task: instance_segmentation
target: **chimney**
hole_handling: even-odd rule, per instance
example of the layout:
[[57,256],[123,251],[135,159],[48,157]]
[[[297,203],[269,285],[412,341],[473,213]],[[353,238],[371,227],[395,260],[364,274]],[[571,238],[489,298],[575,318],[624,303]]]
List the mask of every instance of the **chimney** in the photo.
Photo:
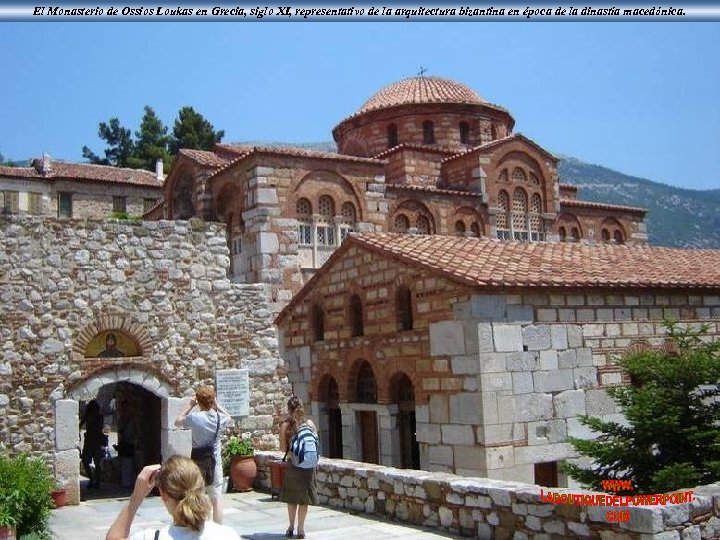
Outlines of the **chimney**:
[[48,153],[44,152],[42,157],[40,165],[39,171],[43,176],[47,176],[52,172],[52,168],[51,159]]
[[163,160],[159,157],[156,161],[156,178],[161,181],[164,179],[164,169]]

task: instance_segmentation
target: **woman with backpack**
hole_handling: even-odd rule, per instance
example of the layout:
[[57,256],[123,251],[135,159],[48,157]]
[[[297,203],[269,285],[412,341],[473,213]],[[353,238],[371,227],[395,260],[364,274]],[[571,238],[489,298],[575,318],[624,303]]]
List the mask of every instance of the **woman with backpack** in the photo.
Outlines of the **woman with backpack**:
[[288,416],[280,426],[280,446],[286,450],[286,456],[289,456],[289,462],[286,468],[279,500],[287,503],[289,523],[285,536],[289,538],[293,536],[297,519],[297,531],[296,538],[301,539],[305,538],[304,526],[309,504],[316,504],[316,497],[315,468],[319,459],[319,446],[316,427],[313,422],[305,413],[302,401],[295,395],[288,400]]

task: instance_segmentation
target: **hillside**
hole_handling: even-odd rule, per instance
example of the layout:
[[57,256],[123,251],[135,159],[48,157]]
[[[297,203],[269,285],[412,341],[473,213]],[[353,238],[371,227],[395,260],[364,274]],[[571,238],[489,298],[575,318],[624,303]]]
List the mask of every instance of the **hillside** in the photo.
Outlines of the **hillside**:
[[708,248],[720,249],[720,190],[711,190],[699,191],[679,188],[623,174],[601,166],[588,164],[574,158],[564,157],[559,165],[560,182],[578,185],[578,199],[642,207],[649,211],[646,217],[650,244],[658,246]]

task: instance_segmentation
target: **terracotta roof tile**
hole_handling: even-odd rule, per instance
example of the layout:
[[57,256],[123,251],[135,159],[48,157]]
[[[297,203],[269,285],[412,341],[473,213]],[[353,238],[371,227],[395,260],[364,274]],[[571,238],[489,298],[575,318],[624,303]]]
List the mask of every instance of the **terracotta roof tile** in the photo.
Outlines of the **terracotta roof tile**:
[[557,162],[560,158],[556,157],[533,140],[518,132],[507,136],[503,138],[494,140],[469,149],[446,158],[442,162],[443,164],[470,154],[486,151],[497,146],[500,146],[514,140],[521,140],[526,142],[533,146],[543,153]]
[[51,168],[46,174],[42,174],[34,167],[0,167],[0,175],[22,178],[29,178],[49,180],[67,179],[76,180],[85,180],[156,187],[162,187],[163,181],[157,179],[154,173],[143,170],[82,163],[74,163],[52,160],[50,164]]
[[555,242],[504,242],[487,239],[432,235],[409,235],[386,233],[369,233],[361,235],[353,235],[351,242],[419,265],[476,286],[531,287],[651,288],[662,287],[720,288],[720,250],[695,250],[652,247],[632,247],[624,245],[595,245]]
[[212,173],[208,178],[209,179],[217,176],[222,172],[231,168],[240,161],[251,155],[258,154],[292,157],[330,159],[337,161],[378,165],[382,165],[383,161],[373,158],[365,158],[339,154],[335,153],[310,150],[293,147],[258,146],[250,147],[243,145],[222,145],[223,148],[238,151],[238,157],[228,162],[223,166]]
[[405,104],[444,103],[455,103],[486,104],[485,100],[470,88],[460,83],[439,77],[430,77],[420,76],[400,80],[381,89],[368,99],[358,111],[358,113]]
[[228,160],[223,158],[212,152],[192,149],[180,149],[179,153],[186,156],[193,161],[201,165],[211,167],[220,167],[226,164]]
[[446,154],[453,155],[457,154],[457,149],[453,148],[445,147],[438,145],[426,145],[406,143],[402,143],[385,150],[379,154],[375,155],[373,159],[383,159],[392,154],[405,150],[409,150],[439,154]]
[[582,208],[600,209],[602,210],[621,211],[635,213],[640,213],[645,214],[648,210],[644,208],[627,206],[596,202],[585,201],[573,199],[561,199],[560,202],[561,206],[568,206]]
[[512,288],[521,287],[559,289],[647,289],[651,288],[720,290],[720,250],[697,250],[650,247],[632,247],[624,245],[594,245],[554,242],[509,242],[479,238],[433,235],[417,235],[386,233],[351,234],[295,296],[276,318],[276,324],[286,317],[303,298],[312,291],[314,286],[353,245],[411,265],[426,269],[474,288]]
[[423,186],[403,184],[396,184],[389,182],[385,184],[387,190],[403,190],[425,192],[433,194],[436,194],[471,197],[482,197],[482,193],[461,190],[445,189],[428,186]]

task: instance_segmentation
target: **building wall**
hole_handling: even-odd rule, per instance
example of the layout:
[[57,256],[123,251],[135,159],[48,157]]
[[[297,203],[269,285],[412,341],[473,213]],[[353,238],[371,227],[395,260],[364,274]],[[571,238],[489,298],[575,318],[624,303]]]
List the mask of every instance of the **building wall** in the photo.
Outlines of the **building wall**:
[[18,192],[19,206],[20,213],[31,213],[28,194],[33,193],[41,194],[39,211],[35,215],[58,217],[58,193],[67,192],[72,194],[72,202],[73,218],[103,219],[109,217],[113,212],[113,196],[126,197],[126,212],[131,215],[141,215],[144,211],[144,199],[156,201],[161,195],[161,189],[123,184],[74,181],[76,180],[55,180],[51,181],[9,178],[1,178],[0,183],[0,191],[9,191]]
[[[214,383],[216,370],[238,368],[250,370],[250,414],[238,419],[237,429],[251,434],[260,447],[277,447],[275,418],[279,418],[289,393],[284,366],[277,352],[277,339],[264,286],[234,284],[227,278],[228,254],[223,227],[199,222],[150,222],[132,224],[104,221],[0,217],[0,340],[3,344],[0,360],[0,436],[9,452],[29,452],[43,457],[55,467],[56,476],[76,497],[78,493],[78,401],[91,400],[102,386],[121,381],[133,382],[162,398],[162,455],[189,451],[188,432],[175,430],[172,422],[199,383]],[[92,338],[107,329],[125,333],[139,344],[139,356],[119,358],[86,358],[87,346]]]
[[[378,436],[382,465],[397,465],[396,412],[392,407],[392,380],[398,373],[405,373],[413,383],[421,468],[428,470],[535,483],[534,464],[568,459],[573,455],[567,436],[586,438],[591,434],[576,418],[584,413],[616,420],[620,419],[604,388],[622,383],[622,375],[611,359],[634,347],[664,347],[665,331],[661,321],[668,318],[694,324],[709,323],[711,337],[720,337],[720,294],[713,292],[679,291],[561,291],[541,293],[524,290],[481,292],[375,253],[352,247],[316,280],[312,291],[280,323],[283,351],[294,389],[314,402],[316,411],[323,415],[322,391],[323,377],[330,376],[338,383],[340,404],[355,402],[355,374],[360,360],[367,360],[375,373],[378,404],[385,406]],[[398,332],[395,293],[401,284],[410,287],[413,300],[413,330]],[[343,415],[343,458],[358,459],[355,440],[359,434],[351,414]],[[363,337],[350,336],[350,295],[358,294],[362,301],[365,324]],[[314,342],[312,305],[321,305],[326,315],[324,340]]]

